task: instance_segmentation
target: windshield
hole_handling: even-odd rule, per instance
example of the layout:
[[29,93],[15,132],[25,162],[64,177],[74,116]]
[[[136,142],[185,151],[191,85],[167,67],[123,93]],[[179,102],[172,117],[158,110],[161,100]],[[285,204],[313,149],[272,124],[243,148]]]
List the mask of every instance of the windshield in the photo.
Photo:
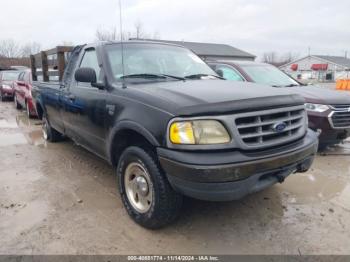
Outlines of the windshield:
[[18,80],[18,77],[20,73],[19,71],[11,71],[9,72],[2,72],[2,80],[7,81],[13,81]]
[[[203,61],[191,51],[181,47],[160,44],[130,43],[125,43],[123,48],[124,60],[124,72],[122,66],[121,45],[119,44],[110,45],[106,46],[107,56],[115,79],[126,79],[131,76],[137,76],[144,79],[161,81],[168,80],[178,80],[187,76],[202,75],[216,75],[216,73]],[[162,77],[157,78],[154,76],[168,76],[161,78]]]
[[266,84],[272,86],[284,87],[287,86],[299,86],[298,82],[297,82],[274,66],[266,65],[241,65],[241,66],[254,82],[261,84]]

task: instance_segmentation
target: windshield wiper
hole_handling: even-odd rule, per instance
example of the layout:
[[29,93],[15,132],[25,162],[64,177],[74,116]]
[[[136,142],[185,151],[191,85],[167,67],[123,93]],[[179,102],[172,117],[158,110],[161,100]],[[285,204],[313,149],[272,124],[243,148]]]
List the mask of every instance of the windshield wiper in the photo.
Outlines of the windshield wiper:
[[216,75],[208,74],[192,74],[194,75],[190,75],[183,77],[186,79],[201,79],[201,77],[207,77],[209,76],[214,77],[219,79],[223,79],[224,81],[224,78]]
[[272,85],[272,87],[293,87],[298,86],[300,85],[294,84],[290,84],[288,85]]
[[185,80],[185,78],[171,75],[163,74],[155,74],[147,73],[144,73],[140,74],[135,74],[125,75],[121,77],[121,79],[128,78],[142,78],[147,79],[158,78],[162,79],[171,78],[179,80]]
[[299,86],[301,85],[295,84],[290,84],[288,85],[283,86],[286,87],[292,87]]

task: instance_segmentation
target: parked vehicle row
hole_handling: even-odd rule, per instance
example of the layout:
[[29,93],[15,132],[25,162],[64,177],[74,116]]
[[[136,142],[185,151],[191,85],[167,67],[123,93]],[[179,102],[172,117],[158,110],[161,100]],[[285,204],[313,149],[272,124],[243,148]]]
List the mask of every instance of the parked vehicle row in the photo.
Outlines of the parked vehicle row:
[[12,100],[14,96],[14,82],[18,80],[18,77],[20,73],[20,71],[14,70],[8,70],[4,71],[1,71],[0,74],[0,100],[2,101],[6,101],[4,100],[8,99]]
[[32,76],[31,71],[27,68],[23,67],[19,67],[12,70],[0,71],[0,93],[1,101],[7,100],[13,100],[16,108],[19,109],[25,109],[28,117],[31,118],[37,116],[36,110],[34,105],[32,101],[32,96],[31,92],[32,88]]
[[304,99],[290,90],[243,82],[225,81],[194,53],[183,47],[171,44],[139,41],[129,41],[123,44],[108,42],[78,46],[72,51],[61,83],[43,82],[34,81],[32,93],[38,117],[43,121],[43,137],[52,142],[58,141],[65,136],[111,163],[115,168],[122,200],[130,217],[139,224],[148,228],[159,228],[173,222],[180,212],[183,199],[183,195],[203,200],[222,201],[238,199],[283,181],[294,172],[306,172],[310,167],[318,148],[318,134],[307,128],[307,116]]
[[314,130],[321,130],[322,132],[319,138],[320,142],[320,150],[330,145],[338,144],[350,136],[350,95],[346,93],[313,86],[303,85],[272,65],[262,63],[243,61],[234,61],[230,62],[222,61],[213,61],[208,64],[227,80],[240,82],[244,81],[267,85],[278,88],[284,88],[289,90],[304,97],[306,101],[306,107],[308,115],[309,127]]
[[19,75],[18,80],[14,82],[14,102],[17,109],[22,109],[23,107],[26,111],[27,116],[30,118],[36,117],[37,115],[35,107],[33,103],[32,96],[32,75],[30,70],[23,70]]

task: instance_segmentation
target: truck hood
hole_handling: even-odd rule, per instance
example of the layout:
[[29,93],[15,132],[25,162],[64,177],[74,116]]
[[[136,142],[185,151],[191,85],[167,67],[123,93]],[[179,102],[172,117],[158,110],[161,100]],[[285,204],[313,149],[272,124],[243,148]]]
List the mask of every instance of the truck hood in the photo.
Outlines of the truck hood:
[[307,103],[308,102],[313,103],[330,105],[343,104],[349,104],[350,106],[350,94],[343,92],[328,89],[317,86],[300,86],[296,87],[292,87],[286,88],[289,90],[304,97]]
[[175,115],[183,116],[187,115],[214,114],[249,111],[277,107],[297,105],[303,104],[305,101],[301,96],[293,94],[290,90],[282,89],[278,89],[267,86],[244,82],[239,82],[219,80],[189,80],[187,81],[174,81],[130,86],[133,91],[142,93],[143,98],[149,97],[162,99],[163,103],[156,103],[165,110]]

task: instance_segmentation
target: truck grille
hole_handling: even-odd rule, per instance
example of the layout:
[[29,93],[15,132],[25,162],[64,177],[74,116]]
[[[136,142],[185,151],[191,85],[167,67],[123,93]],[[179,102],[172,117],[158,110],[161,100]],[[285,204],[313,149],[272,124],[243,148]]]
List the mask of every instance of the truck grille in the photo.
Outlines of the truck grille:
[[291,107],[245,113],[235,115],[235,125],[238,133],[238,137],[240,140],[241,146],[246,149],[254,149],[274,146],[284,144],[296,140],[304,135],[306,131],[306,112],[303,106],[294,106],[296,107]]
[[330,122],[332,127],[335,128],[350,128],[350,105],[332,105],[333,110],[334,110],[330,115]]
[[336,110],[343,111],[348,111],[350,109],[350,105],[346,105],[344,104],[342,105],[331,105],[332,108]]

